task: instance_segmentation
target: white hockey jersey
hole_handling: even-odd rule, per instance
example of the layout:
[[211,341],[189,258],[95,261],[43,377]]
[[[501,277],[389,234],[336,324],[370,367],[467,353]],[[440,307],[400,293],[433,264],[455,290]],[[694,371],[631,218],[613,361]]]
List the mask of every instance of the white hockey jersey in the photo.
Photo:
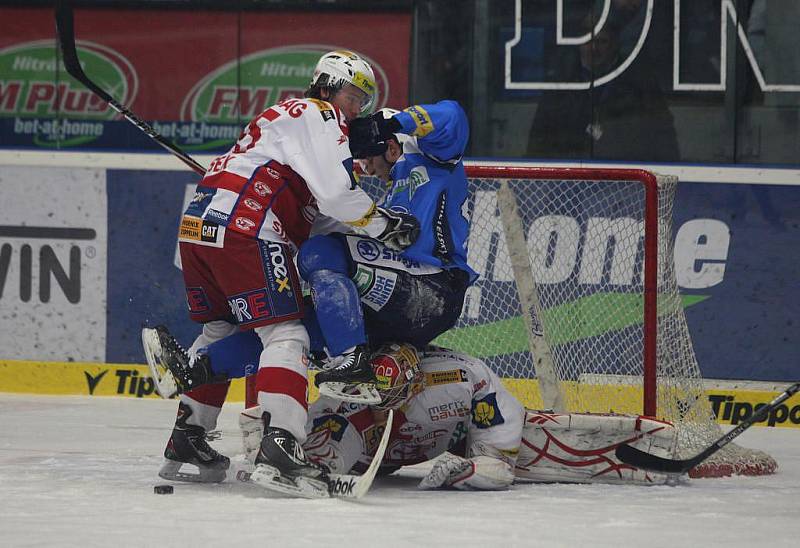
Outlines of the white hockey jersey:
[[[181,228],[181,240],[199,244],[221,246],[226,229],[264,240],[287,243],[296,248],[308,238],[311,226],[319,212],[357,228],[369,236],[377,236],[385,226],[384,220],[376,221],[373,216],[375,205],[371,199],[356,183],[344,116],[338,108],[326,101],[293,98],[270,107],[250,122],[230,151],[212,162],[206,175],[197,188],[195,196],[187,209]],[[220,229],[201,233],[196,228],[207,223],[216,224]]]
[[[513,467],[519,450],[525,413],[524,408],[505,388],[498,377],[480,360],[455,351],[439,350],[420,353],[421,368],[425,375],[425,388],[395,412],[391,436],[383,463],[383,467],[392,468],[428,461],[447,451],[468,456],[485,455],[504,460]],[[345,473],[369,464],[383,432],[382,413],[361,404],[345,403],[321,397],[310,407],[307,425],[308,438],[303,447],[310,459],[327,464],[333,472]]]

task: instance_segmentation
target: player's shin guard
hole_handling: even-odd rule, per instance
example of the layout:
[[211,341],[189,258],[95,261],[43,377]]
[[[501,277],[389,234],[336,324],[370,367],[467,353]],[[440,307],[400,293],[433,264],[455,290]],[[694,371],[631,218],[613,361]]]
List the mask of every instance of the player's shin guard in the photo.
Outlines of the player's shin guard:
[[262,341],[264,349],[260,356],[258,372],[256,376],[256,387],[258,402],[263,412],[270,413],[271,425],[288,431],[301,442],[305,440],[305,425],[307,418],[307,394],[308,390],[306,349],[308,342],[307,334],[300,321],[292,321],[256,328],[256,332]]

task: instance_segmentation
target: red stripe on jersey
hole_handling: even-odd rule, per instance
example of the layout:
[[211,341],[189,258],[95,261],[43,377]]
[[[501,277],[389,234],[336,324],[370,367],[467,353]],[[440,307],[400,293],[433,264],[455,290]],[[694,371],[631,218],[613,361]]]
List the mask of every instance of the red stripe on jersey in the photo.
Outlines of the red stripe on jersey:
[[278,118],[281,114],[273,108],[268,109],[262,113],[261,117],[262,117],[271,122]]
[[256,390],[259,392],[282,394],[292,397],[294,399],[307,410],[308,406],[307,401],[307,392],[308,384],[307,379],[298,373],[289,369],[278,367],[261,367],[258,372],[256,378]]
[[263,166],[257,169],[231,212],[228,228],[245,235],[253,237],[257,237],[267,212],[284,192],[283,191],[287,184],[282,174],[270,165],[276,162],[269,162],[268,166]]
[[186,392],[185,395],[193,400],[206,405],[221,408],[226,398],[230,382],[224,382],[226,383],[207,384]]
[[247,182],[247,179],[233,173],[224,171],[211,175],[207,176],[202,180],[201,185],[213,188],[217,188],[231,191],[236,193],[240,193],[242,189]]
[[286,237],[298,247],[308,239],[311,227],[318,212],[317,204],[306,183],[300,176],[292,171],[286,178],[288,186],[276,199],[271,206],[273,211],[280,221]]

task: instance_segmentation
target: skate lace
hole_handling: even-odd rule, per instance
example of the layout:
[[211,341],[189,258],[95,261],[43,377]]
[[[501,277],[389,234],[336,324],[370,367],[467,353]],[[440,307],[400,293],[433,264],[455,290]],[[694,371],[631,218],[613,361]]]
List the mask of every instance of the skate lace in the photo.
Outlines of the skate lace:
[[344,356],[344,359],[339,363],[327,369],[329,371],[345,371],[349,369],[353,368],[356,362],[357,353],[355,351]]
[[212,441],[221,437],[221,432],[213,431],[199,437],[195,441],[195,449],[208,455],[210,458],[215,459],[221,457],[221,454],[208,444],[208,441]]
[[170,334],[169,335],[170,350],[181,357],[182,359],[178,360],[178,365],[183,369],[187,369],[191,368],[196,357],[196,355],[190,357],[188,352],[178,341],[175,337]]

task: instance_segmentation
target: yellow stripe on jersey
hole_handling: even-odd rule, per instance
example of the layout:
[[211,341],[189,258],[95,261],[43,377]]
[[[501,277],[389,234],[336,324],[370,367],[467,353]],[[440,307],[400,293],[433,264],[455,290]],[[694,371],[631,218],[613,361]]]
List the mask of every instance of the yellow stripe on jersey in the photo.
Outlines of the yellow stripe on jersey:
[[327,110],[332,110],[332,106],[329,102],[314,98],[308,98],[307,100],[312,103],[316,105],[320,111]]
[[429,133],[434,129],[432,121],[426,110],[420,106],[413,106],[404,110],[409,113],[416,124],[416,128],[412,134],[414,137],[423,137]]
[[371,221],[376,212],[376,205],[373,203],[365,215],[358,219],[353,221],[347,221],[346,224],[359,228],[366,227]]

